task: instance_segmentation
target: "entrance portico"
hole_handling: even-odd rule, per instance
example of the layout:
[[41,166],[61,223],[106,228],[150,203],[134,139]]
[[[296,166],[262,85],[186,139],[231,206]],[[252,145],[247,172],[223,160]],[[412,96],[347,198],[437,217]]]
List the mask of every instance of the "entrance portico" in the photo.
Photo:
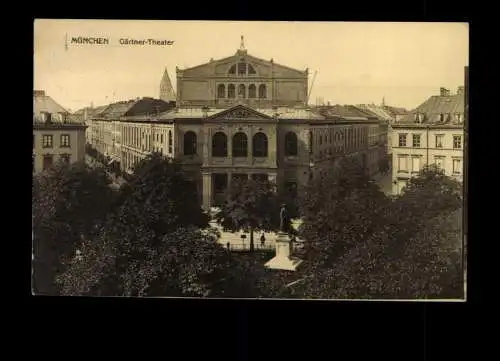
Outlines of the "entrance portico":
[[205,171],[202,172],[203,186],[203,193],[202,197],[203,201],[203,208],[209,210],[212,206],[223,203],[225,192],[231,187],[232,181],[237,179],[244,180],[251,178],[257,180],[267,180],[275,184],[277,175],[276,171],[258,171],[254,169],[251,171],[236,169],[232,170],[216,169],[217,170]]

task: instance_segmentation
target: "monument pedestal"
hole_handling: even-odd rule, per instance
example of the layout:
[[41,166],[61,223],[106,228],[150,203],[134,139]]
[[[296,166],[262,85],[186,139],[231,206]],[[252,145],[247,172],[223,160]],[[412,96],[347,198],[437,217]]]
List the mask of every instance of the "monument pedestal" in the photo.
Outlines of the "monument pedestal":
[[295,271],[302,262],[299,258],[293,257],[291,255],[291,242],[287,234],[280,232],[277,237],[275,242],[276,244],[276,256],[266,263],[265,266],[272,269]]

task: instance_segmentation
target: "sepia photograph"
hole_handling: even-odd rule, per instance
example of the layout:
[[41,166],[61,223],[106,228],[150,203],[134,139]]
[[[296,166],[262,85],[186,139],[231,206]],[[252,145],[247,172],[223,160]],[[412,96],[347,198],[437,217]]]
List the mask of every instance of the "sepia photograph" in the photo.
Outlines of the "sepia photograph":
[[34,19],[33,151],[31,288],[33,296],[132,297],[365,301],[467,301],[467,174],[468,162],[469,24],[456,22],[329,22]]

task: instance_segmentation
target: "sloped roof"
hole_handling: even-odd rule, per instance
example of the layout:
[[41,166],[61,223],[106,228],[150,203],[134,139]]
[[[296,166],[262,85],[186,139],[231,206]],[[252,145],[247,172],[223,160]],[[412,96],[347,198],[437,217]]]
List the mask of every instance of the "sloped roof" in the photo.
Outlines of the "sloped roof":
[[356,107],[364,111],[370,112],[372,115],[382,120],[390,121],[394,119],[394,115],[392,114],[383,107],[372,104],[360,104],[356,106]]
[[414,123],[416,114],[424,114],[424,121],[428,123],[433,123],[440,122],[441,113],[446,116],[449,114],[452,118],[457,114],[464,115],[464,95],[456,94],[457,95],[443,96],[432,96],[404,117],[400,122],[407,123]]
[[405,115],[409,113],[409,111],[408,110],[404,108],[398,107],[388,106],[386,105],[382,108],[384,108],[384,110],[388,112],[394,116],[399,115]]
[[108,118],[112,119],[121,117],[122,116],[138,102],[137,98],[136,100],[123,101],[115,103],[109,104],[104,110],[100,112],[99,116],[101,117]]
[[349,105],[334,105],[332,106],[322,106],[315,108],[315,111],[324,117],[329,118],[342,118],[348,120],[368,120],[368,115],[360,111],[354,107]]
[[101,118],[110,119],[117,119],[123,117],[134,117],[148,115],[152,114],[156,112],[161,113],[169,110],[176,106],[174,101],[169,103],[162,100],[146,97],[143,98],[113,103],[107,106],[99,113],[95,115]]
[[36,115],[44,112],[54,114],[60,113],[69,114],[69,112],[55,101],[51,97],[46,95],[43,93],[35,93],[33,97],[33,110]]
[[258,57],[249,54],[247,50],[238,49],[233,55],[222,58],[216,59],[212,59],[211,61],[207,62],[191,67],[187,67],[183,69],[177,68],[178,70],[187,71],[206,66],[212,63],[223,62],[234,58],[238,58],[244,55],[247,59],[259,62],[270,64],[274,64],[275,66],[290,70],[299,73],[304,73],[306,70],[301,70],[290,67],[274,61],[274,59],[268,60]]

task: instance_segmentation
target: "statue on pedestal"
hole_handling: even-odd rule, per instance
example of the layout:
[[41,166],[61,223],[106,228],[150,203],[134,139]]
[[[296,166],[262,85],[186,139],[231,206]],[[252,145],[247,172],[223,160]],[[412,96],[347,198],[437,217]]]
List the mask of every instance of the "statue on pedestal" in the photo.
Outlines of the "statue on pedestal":
[[289,220],[287,211],[286,206],[285,204],[282,204],[280,211],[280,232],[284,233],[288,233],[288,232],[290,228],[290,220]]

